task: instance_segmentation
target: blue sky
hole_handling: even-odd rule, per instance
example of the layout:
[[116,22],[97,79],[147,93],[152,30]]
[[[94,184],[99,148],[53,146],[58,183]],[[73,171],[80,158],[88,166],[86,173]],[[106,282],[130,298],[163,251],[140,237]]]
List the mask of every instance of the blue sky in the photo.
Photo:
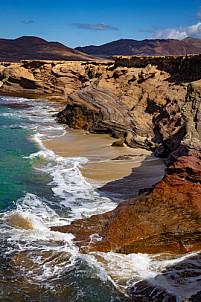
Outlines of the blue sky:
[[201,39],[201,0],[168,0],[157,0],[153,1],[149,0],[140,1],[136,0],[126,0],[122,1],[114,0],[100,1],[96,0],[92,1],[83,0],[69,1],[57,0],[53,1],[41,0],[1,0],[0,17],[0,38],[5,38],[14,39],[24,35],[40,37],[48,41],[57,41],[71,47],[90,45],[98,45],[124,38],[140,40],[148,38],[176,38],[181,39],[190,36],[196,37]]

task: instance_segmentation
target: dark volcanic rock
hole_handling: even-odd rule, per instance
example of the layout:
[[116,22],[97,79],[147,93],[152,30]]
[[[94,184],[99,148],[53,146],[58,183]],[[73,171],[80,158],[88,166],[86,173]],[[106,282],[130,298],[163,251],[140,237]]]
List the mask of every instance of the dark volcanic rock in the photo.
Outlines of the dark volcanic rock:
[[170,302],[176,302],[178,301],[176,296],[167,292],[164,288],[157,288],[156,286],[152,285],[147,281],[145,280],[146,281],[141,281],[136,284],[133,288],[130,288],[128,292],[130,297],[132,297],[132,301],[135,302],[159,302],[163,301]]
[[[181,261],[169,266],[162,270],[156,275],[152,277],[148,277],[147,279],[137,282],[132,286],[128,288],[128,293],[131,298],[132,296],[132,301],[141,301],[162,302],[160,301],[173,302],[179,301],[188,302],[196,302],[200,301],[200,274],[201,266],[200,262],[201,258],[200,253],[192,255]],[[199,291],[197,294],[196,291]],[[194,292],[195,294],[191,294]]]

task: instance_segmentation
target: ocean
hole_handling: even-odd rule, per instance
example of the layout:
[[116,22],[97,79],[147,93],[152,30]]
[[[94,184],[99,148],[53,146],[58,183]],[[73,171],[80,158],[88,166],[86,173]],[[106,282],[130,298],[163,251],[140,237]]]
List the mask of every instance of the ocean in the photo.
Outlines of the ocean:
[[142,283],[147,290],[148,301],[182,301],[185,297],[193,294],[201,289],[201,266],[199,253],[180,256],[136,254],[124,255],[111,252],[107,253],[95,252],[88,254],[82,254],[73,242],[73,235],[50,231],[50,226],[70,224],[74,220],[105,212],[114,209],[117,205],[117,201],[98,193],[94,188],[83,176],[81,172],[82,167],[88,162],[89,158],[82,156],[63,157],[55,154],[52,150],[46,148],[43,142],[49,139],[61,137],[68,131],[64,125],[58,124],[53,116],[59,109],[56,101],[38,100],[1,96],[0,101],[0,243],[0,301],[71,301],[88,302],[131,301],[129,297],[130,287],[137,293]]

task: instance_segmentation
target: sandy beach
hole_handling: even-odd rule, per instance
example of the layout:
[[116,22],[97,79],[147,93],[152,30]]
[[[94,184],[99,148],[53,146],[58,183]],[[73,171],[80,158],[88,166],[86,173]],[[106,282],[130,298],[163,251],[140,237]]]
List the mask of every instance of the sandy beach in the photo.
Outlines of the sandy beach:
[[52,150],[57,154],[64,157],[88,157],[88,162],[83,165],[80,170],[87,181],[91,183],[99,192],[101,194],[106,195],[113,199],[119,199],[123,200],[137,196],[140,189],[150,187],[160,180],[164,176],[165,167],[163,161],[154,157],[151,152],[144,149],[138,149],[130,148],[125,145],[124,147],[115,147],[110,145],[117,140],[105,134],[93,134],[80,130],[76,130],[68,129],[66,134],[63,136],[44,141],[45,147]]

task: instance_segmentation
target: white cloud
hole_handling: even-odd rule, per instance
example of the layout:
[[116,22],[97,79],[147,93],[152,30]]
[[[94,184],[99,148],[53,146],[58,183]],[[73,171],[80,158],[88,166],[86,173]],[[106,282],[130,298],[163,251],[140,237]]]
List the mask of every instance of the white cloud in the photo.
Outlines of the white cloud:
[[[155,31],[151,38],[166,39],[179,39],[179,40],[183,39],[187,37],[192,37],[201,39],[201,22],[200,20],[197,24],[189,26],[190,27],[181,27],[181,26],[177,28],[168,28],[163,30],[159,30]],[[200,18],[201,16],[201,10],[200,12]]]

